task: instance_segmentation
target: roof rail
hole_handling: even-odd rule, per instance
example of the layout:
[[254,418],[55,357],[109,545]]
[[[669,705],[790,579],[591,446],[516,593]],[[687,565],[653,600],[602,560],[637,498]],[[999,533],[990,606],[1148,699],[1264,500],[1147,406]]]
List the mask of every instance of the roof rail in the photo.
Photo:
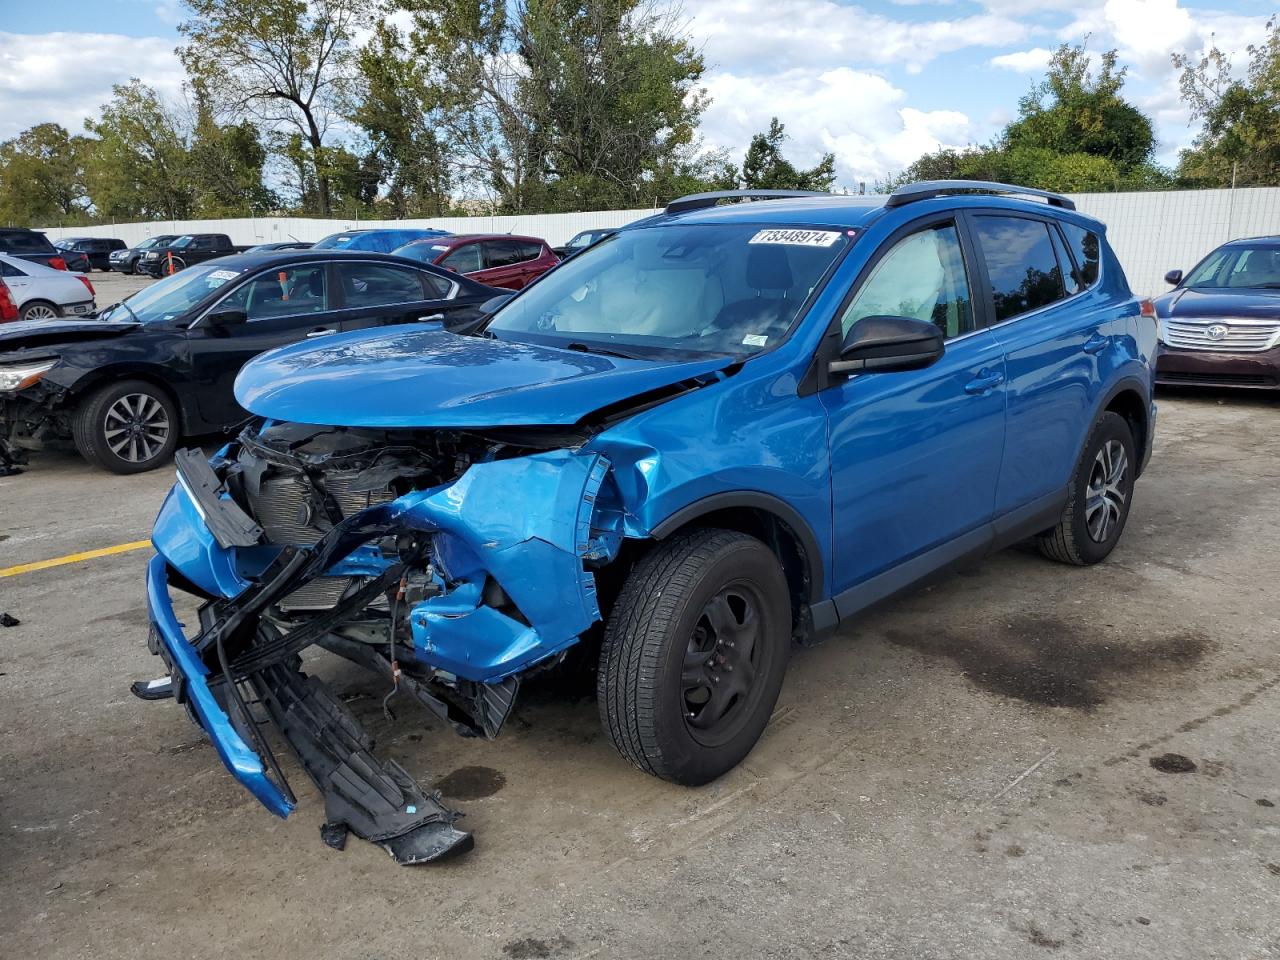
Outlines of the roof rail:
[[1037,189],[990,181],[948,180],[935,180],[915,183],[899,188],[892,193],[886,202],[886,207],[894,207],[921,200],[960,193],[988,193],[1043,198],[1049,205],[1075,211],[1075,203],[1063,195]]
[[720,201],[729,199],[746,200],[831,196],[832,194],[816,191],[773,189],[744,189],[715,191],[688,195],[677,199],[666,205],[665,212],[671,214],[716,206]]

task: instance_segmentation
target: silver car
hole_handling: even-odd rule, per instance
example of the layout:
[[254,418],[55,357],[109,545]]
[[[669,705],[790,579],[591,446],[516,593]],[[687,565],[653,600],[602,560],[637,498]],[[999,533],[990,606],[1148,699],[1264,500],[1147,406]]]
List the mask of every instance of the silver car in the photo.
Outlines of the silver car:
[[24,260],[0,254],[0,322],[11,320],[39,320],[90,314],[96,309],[94,289],[87,277]]

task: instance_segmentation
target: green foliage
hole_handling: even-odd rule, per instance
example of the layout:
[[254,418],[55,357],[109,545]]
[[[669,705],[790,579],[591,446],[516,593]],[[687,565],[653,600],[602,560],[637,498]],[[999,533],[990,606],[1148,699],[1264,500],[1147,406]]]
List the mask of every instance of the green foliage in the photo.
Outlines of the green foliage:
[[1183,98],[1202,127],[1191,148],[1180,153],[1178,178],[1188,186],[1219,187],[1235,185],[1280,185],[1280,19],[1272,18],[1268,23],[1265,42],[1247,47],[1249,62],[1243,79],[1234,78],[1229,59],[1215,46],[1197,63],[1182,55],[1173,55],[1174,66],[1181,70],[1180,87]]
[[758,189],[787,189],[829,191],[835,181],[834,154],[828,153],[824,155],[818,165],[808,170],[798,169],[782,155],[782,148],[787,138],[784,125],[774,116],[767,132],[755,134],[745,155],[740,178],[740,187]]
[[46,123],[32,127],[0,145],[0,224],[26,226],[79,221],[84,218],[87,205],[84,168],[92,145],[85,137],[72,135],[58,124]]
[[99,119],[86,121],[86,128],[96,139],[85,170],[88,192],[98,216],[103,219],[168,219],[189,217],[194,213],[196,196],[189,172],[188,139],[176,114],[161,101],[155,90],[135,78],[126,84],[114,85],[112,100],[103,106]]
[[378,0],[184,0],[192,16],[178,28],[186,41],[178,53],[191,78],[214,98],[216,110],[294,131],[305,145],[314,190],[299,197],[313,211],[326,217],[331,211],[330,182],[333,173],[325,156],[330,119],[337,112],[344,86],[353,73],[353,34],[373,22],[380,10]]
[[885,193],[907,183],[936,179],[992,180],[1059,192],[1095,192],[1167,188],[1174,183],[1170,174],[1151,161],[1155,140],[1151,120],[1121,97],[1126,70],[1118,67],[1115,50],[1101,54],[1097,76],[1091,71],[1090,56],[1082,46],[1062,45],[1053,54],[1044,79],[1019,101],[1019,116],[988,146],[972,146],[964,150],[942,149],[918,159],[900,174],[876,186]]
[[1149,161],[1154,148],[1155,138],[1150,119],[1120,97],[1126,70],[1116,67],[1117,55],[1115,49],[1101,54],[1099,74],[1095,77],[1090,68],[1090,56],[1083,47],[1063,44],[1053,53],[1045,79],[1019,102],[1019,118],[1005,129],[1002,140],[1011,149],[1023,148],[1046,149],[1061,155],[1079,154],[1110,160],[1121,174]]

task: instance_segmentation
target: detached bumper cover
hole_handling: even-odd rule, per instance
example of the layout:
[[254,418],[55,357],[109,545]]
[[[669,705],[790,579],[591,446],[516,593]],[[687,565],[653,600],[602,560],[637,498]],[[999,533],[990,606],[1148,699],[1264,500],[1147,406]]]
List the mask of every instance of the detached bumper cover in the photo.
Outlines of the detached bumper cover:
[[183,625],[177,620],[169,594],[165,559],[158,555],[151,559],[147,572],[147,593],[149,618],[159,640],[159,653],[168,668],[177,700],[188,704],[208,735],[225,766],[269,811],[283,818],[288,816],[294,806],[279,787],[271,781],[257,752],[244,742],[208,685],[209,670],[183,632]]

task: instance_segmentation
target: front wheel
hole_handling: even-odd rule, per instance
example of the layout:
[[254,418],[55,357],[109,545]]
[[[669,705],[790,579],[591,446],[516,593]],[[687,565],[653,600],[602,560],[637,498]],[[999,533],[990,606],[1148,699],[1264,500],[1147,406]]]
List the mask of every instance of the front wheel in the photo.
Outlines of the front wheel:
[[643,771],[676,783],[699,786],[721,776],[745,758],[763,732],[778,696],[791,646],[791,610],[786,580],[776,557],[762,542],[744,533],[718,529],[701,529],[683,533],[658,545],[635,565],[618,597],[605,628],[598,679],[598,700],[603,726],[621,755]]
[[1118,414],[1107,410],[1095,423],[1071,479],[1067,506],[1058,525],[1039,537],[1040,551],[1050,559],[1074,565],[1091,565],[1105,559],[1115,547],[1123,531],[1131,505],[1137,460],[1132,432],[1128,422]]
[[151,470],[165,463],[172,455],[179,438],[179,423],[176,409],[172,401],[161,389],[146,381],[135,380],[101,386],[87,395],[78,406],[72,418],[72,433],[76,448],[86,460],[113,473],[130,474]]

